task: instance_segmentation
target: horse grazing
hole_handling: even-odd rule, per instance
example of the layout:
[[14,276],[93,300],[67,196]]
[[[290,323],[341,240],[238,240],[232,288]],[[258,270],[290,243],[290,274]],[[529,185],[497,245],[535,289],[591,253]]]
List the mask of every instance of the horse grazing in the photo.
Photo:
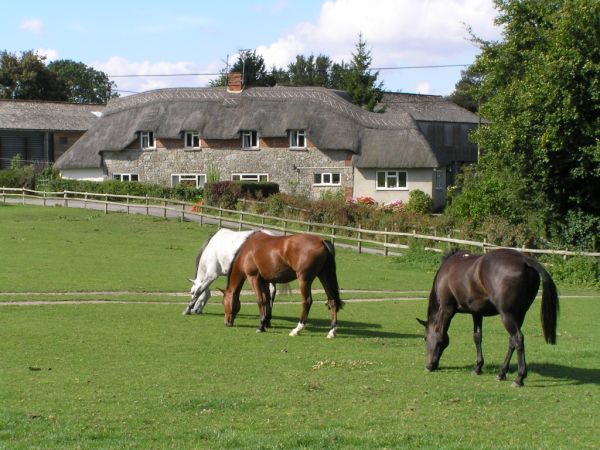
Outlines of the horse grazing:
[[513,384],[516,387],[523,386],[523,381],[527,374],[524,345],[524,339],[521,329],[526,313],[536,297],[541,279],[543,284],[543,293],[541,305],[541,318],[543,331],[546,342],[555,345],[559,302],[556,286],[547,271],[536,260],[511,249],[498,249],[483,255],[472,254],[465,251],[456,251],[445,258],[435,277],[429,299],[427,322],[417,319],[424,326],[428,352],[428,363],[426,367],[428,371],[436,370],[443,352],[449,344],[448,328],[455,313],[469,313],[473,316],[474,330],[473,335],[477,353],[477,358],[474,373],[480,375],[484,361],[481,348],[483,316],[500,315],[506,329],[510,335],[508,352],[498,375],[497,380],[505,380],[514,350],[518,352],[518,374]]
[[257,232],[246,239],[234,260],[228,275],[227,289],[223,291],[224,295],[225,325],[232,326],[240,307],[239,295],[244,282],[247,278],[255,292],[260,312],[260,326],[256,332],[264,332],[271,318],[271,308],[270,293],[267,287],[267,283],[288,283],[295,279],[299,280],[302,303],[302,311],[299,323],[289,334],[296,337],[303,329],[313,301],[311,290],[311,285],[317,276],[321,282],[328,297],[328,304],[331,311],[331,326],[327,338],[336,337],[337,313],[342,306],[336,272],[335,249],[331,242],[310,234],[301,234],[289,236],[274,236],[261,232]]
[[[212,282],[222,275],[226,275],[239,248],[246,240],[251,235],[257,231],[254,230],[238,232],[223,228],[207,238],[196,259],[196,277],[194,280],[190,279],[193,284],[190,292],[191,296],[191,300],[183,312],[184,316],[193,313],[200,314],[211,296],[209,288]],[[271,301],[275,299],[276,289],[274,284],[270,286]]]

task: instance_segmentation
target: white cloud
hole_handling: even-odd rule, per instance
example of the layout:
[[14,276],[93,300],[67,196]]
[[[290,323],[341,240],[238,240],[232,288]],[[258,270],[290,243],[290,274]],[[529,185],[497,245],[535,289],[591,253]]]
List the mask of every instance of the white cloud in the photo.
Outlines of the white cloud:
[[35,34],[41,34],[44,30],[44,24],[40,19],[32,18],[31,19],[27,19],[21,23],[19,28],[23,31],[28,32]]
[[[164,75],[152,77],[119,77],[111,78],[117,85],[118,90],[124,91],[139,92],[154,89],[187,86],[191,87],[206,86],[210,80],[217,78],[217,75],[211,75],[218,73],[220,68],[216,64],[203,67],[188,61],[174,62],[161,61],[157,62],[143,61],[139,62],[131,61],[119,56],[114,56],[105,61],[94,61],[90,65],[96,69],[102,71],[108,75]],[[210,75],[174,76],[170,75],[189,74],[208,74]],[[125,92],[121,95],[125,95],[129,92]]]
[[336,60],[350,60],[360,33],[367,42],[368,47],[372,52],[373,66],[377,67],[393,65],[421,65],[465,63],[461,58],[465,52],[474,52],[465,26],[471,26],[475,34],[485,39],[497,39],[501,31],[492,24],[496,13],[491,0],[435,0],[425,1],[403,0],[373,0],[367,4],[362,0],[331,0],[323,4],[317,23],[301,23],[274,43],[259,47],[258,52],[263,55],[268,66],[285,66],[298,54],[325,54]]
[[39,48],[34,51],[39,55],[47,57],[46,58],[46,63],[56,60],[59,58],[59,54],[58,50],[49,48],[47,48],[49,49]]

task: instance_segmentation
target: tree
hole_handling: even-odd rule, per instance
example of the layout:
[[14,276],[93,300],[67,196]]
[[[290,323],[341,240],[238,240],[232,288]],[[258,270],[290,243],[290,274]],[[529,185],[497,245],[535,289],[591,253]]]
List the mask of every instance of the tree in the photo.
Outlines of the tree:
[[475,72],[472,65],[465,70],[461,71],[461,79],[456,83],[454,92],[447,99],[462,107],[474,113],[478,112],[480,103],[482,103],[486,100],[478,98],[477,90],[481,84],[481,74]]
[[218,78],[209,82],[210,86],[226,86],[228,74],[232,72],[236,72],[243,73],[244,77],[244,82],[246,86],[271,86],[275,84],[275,79],[271,73],[267,72],[264,59],[261,55],[256,53],[256,51],[244,50],[240,52],[237,60],[229,71],[224,70]]
[[3,51],[0,55],[0,98],[11,99],[41,100],[64,101],[68,99],[68,91],[65,82],[58,77],[56,73],[48,69],[44,63],[45,57],[37,54],[33,51],[27,51],[20,54]]
[[362,38],[362,34],[359,34],[359,40],[356,46],[356,52],[351,55],[353,56],[343,77],[343,87],[349,94],[352,98],[354,103],[364,108],[369,111],[373,111],[383,96],[383,82],[377,83],[378,73],[369,71],[372,59],[370,51],[367,50],[366,43]]
[[66,84],[68,92],[68,101],[76,103],[106,103],[110,98],[117,97],[119,93],[115,92],[116,86],[114,82],[110,81],[108,77],[104,72],[96,70],[80,62],[76,62],[71,60],[59,60],[51,62],[47,68],[54,73]]
[[[584,240],[584,234],[599,233],[597,219],[600,215],[600,93],[600,31],[598,24],[600,4],[597,0],[496,0],[497,23],[504,26],[503,40],[498,42],[480,42],[481,50],[471,70],[482,75],[482,82],[477,91],[478,98],[483,99],[481,115],[491,121],[474,133],[474,139],[485,150],[476,176],[483,180],[504,171],[512,173],[529,188],[521,191],[521,203],[526,204],[530,193],[540,194],[540,198],[533,208],[546,216],[546,223],[559,224],[548,230],[564,237],[567,229],[581,229],[579,236],[570,238],[570,243],[578,245]],[[477,183],[471,183],[469,189],[477,190]]]

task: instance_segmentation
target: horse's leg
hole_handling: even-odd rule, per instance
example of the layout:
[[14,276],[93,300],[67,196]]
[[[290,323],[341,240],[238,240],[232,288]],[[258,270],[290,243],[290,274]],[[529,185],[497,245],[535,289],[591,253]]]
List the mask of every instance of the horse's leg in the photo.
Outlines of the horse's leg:
[[305,277],[299,277],[300,291],[302,298],[302,311],[299,323],[289,334],[291,336],[298,336],[300,332],[304,329],[306,320],[308,316],[313,301],[312,297],[311,288],[312,280],[308,281]]
[[267,328],[270,328],[271,326],[272,311],[275,298],[277,290],[276,285],[276,283],[265,283],[269,285],[264,287],[265,291],[268,290],[270,294],[269,309],[269,315],[268,320],[266,323]]
[[483,316],[479,315],[473,314],[473,325],[474,323],[473,338],[475,343],[477,355],[476,365],[473,371],[474,374],[479,375],[482,373],[482,369],[484,362],[482,351],[482,328]]
[[331,314],[331,321],[330,330],[327,335],[327,338],[335,338],[337,333],[337,317],[338,307],[334,298],[335,294],[330,285],[331,281],[328,274],[320,274],[319,278],[328,298],[328,304]]
[[270,309],[269,307],[270,303],[268,286],[265,290],[266,284],[259,276],[252,276],[248,278],[252,286],[255,293],[259,309],[260,315],[260,327],[255,331],[260,332],[266,332],[266,324],[267,320],[270,320]]
[[200,314],[210,296],[210,294],[204,298],[203,304],[200,302],[200,298],[204,293],[204,292],[217,277],[219,275],[215,274],[213,275],[205,275],[206,277],[200,284],[196,290],[196,293],[199,293],[197,297],[195,297],[191,300],[186,308],[183,313],[184,315],[188,315],[192,313],[196,313]]
[[522,321],[515,318],[513,315],[503,314],[502,319],[506,329],[510,335],[509,342],[509,348],[504,362],[497,379],[502,380],[506,380],[506,374],[509,370],[509,366],[514,350],[517,350],[518,360],[518,371],[517,376],[512,385],[514,387],[521,387],[524,385],[523,381],[527,375],[527,371],[524,346],[524,337],[520,328]]

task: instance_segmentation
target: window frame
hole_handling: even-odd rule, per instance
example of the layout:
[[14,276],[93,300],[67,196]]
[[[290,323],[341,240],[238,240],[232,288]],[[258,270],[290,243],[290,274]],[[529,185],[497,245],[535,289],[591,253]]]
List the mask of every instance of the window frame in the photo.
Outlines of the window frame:
[[[151,150],[156,149],[156,142],[153,131],[141,131],[140,134],[140,146],[142,150]],[[148,143],[149,145],[151,140],[152,141],[152,145],[150,145],[144,146],[144,139],[148,139]]]
[[[289,149],[305,149],[308,147],[307,138],[307,134],[305,129],[293,129],[289,131]],[[303,141],[303,144],[301,145],[294,145],[294,139],[296,140],[296,144],[298,144],[300,137]]]
[[[195,181],[195,187],[200,188],[204,187],[207,178],[205,173],[171,173],[171,187],[174,187],[181,183],[182,181]],[[178,182],[176,183],[173,182],[174,177],[178,177]],[[202,182],[199,178],[203,178]]]
[[[341,172],[315,172],[313,175],[313,186],[342,186],[341,179]],[[336,183],[334,180],[334,176],[337,176],[338,180]],[[318,183],[316,179],[318,175],[320,179]],[[329,181],[325,181],[325,177],[329,179]]]
[[[376,171],[375,182],[376,186],[376,190],[386,190],[391,191],[408,190],[408,170],[382,170],[380,171]],[[388,183],[388,180],[392,179],[395,174],[396,186],[390,187]],[[384,180],[385,184],[384,186],[380,186],[379,182],[380,174],[384,174]],[[404,175],[405,184],[402,186],[400,186],[400,174],[403,173]]]
[[444,182],[443,184],[444,179],[443,174],[444,174],[442,169],[434,169],[434,179],[433,181],[435,190],[440,190],[444,189]]
[[[135,173],[113,173],[112,180],[117,180],[123,182],[139,182],[139,174]],[[135,179],[131,178],[135,177]]]
[[[242,136],[241,135],[242,141],[242,150],[255,150],[260,148],[258,130],[245,130],[241,132]],[[249,139],[250,146],[246,146],[246,138],[250,138]]]
[[[200,133],[195,131],[185,131],[184,136],[184,149],[198,149],[202,148],[201,140],[200,137]],[[188,145],[188,136],[189,138],[190,136],[192,145]],[[194,145],[194,140],[197,139],[197,145],[198,146]]]
[[246,181],[265,182],[269,182],[269,173],[231,173],[231,181]]

